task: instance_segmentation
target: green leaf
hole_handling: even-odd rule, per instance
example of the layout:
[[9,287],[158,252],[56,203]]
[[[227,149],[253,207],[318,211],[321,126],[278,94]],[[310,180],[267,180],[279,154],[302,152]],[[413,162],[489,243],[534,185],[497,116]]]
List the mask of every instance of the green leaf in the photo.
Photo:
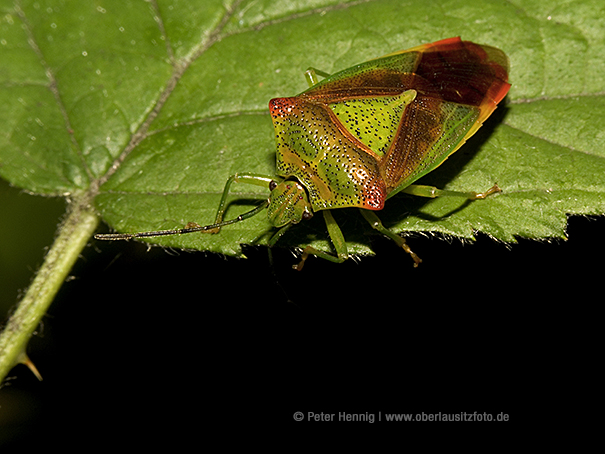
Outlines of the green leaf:
[[[605,32],[601,24],[605,9],[598,0],[498,2],[483,0],[403,3],[399,0],[351,1],[128,1],[95,1],[2,1],[0,25],[1,95],[0,174],[14,185],[41,195],[88,194],[102,217],[115,230],[129,232],[183,227],[187,222],[212,223],[226,178],[237,172],[275,173],[275,141],[267,106],[272,97],[296,95],[307,87],[303,73],[310,65],[330,73],[391,52],[453,36],[502,48],[510,58],[512,87],[507,100],[464,147],[421,183],[455,190],[482,191],[497,182],[504,192],[473,204],[453,198],[422,200],[403,195],[390,199],[380,218],[393,230],[437,232],[471,239],[478,230],[499,239],[564,237],[568,214],[601,214],[605,212],[605,136],[600,123],[604,116]],[[196,234],[152,239],[154,243],[242,256],[240,244],[265,244],[272,230],[266,218],[261,216],[224,228],[219,235]],[[320,216],[289,231],[279,245],[331,248]],[[370,254],[369,228],[353,209],[336,213],[353,253]],[[268,195],[260,188],[235,185],[227,218],[232,218],[258,204]]]

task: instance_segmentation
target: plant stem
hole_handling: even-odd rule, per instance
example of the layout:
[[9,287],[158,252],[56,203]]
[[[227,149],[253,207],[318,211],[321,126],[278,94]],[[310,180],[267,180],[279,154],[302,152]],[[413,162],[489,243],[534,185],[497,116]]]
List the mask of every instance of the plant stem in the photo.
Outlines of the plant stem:
[[80,254],[94,232],[99,222],[99,218],[93,208],[87,195],[83,194],[73,199],[67,216],[59,227],[57,236],[42,265],[24,297],[0,334],[0,382],[4,379],[10,370],[19,363],[27,363],[26,347],[28,342]]

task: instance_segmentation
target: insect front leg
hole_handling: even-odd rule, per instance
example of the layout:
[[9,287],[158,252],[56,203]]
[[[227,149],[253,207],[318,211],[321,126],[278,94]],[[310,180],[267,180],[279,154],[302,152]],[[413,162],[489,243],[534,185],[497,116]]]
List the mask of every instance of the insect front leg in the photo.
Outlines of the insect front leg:
[[[268,189],[273,178],[268,176],[250,173],[237,174],[230,176],[225,185],[222,196],[220,201],[215,220],[215,225],[223,222],[224,215],[227,208],[227,201],[231,186],[234,182],[238,182],[260,186]],[[206,230],[207,233],[217,233],[220,231],[220,227],[217,228]],[[198,226],[196,223],[189,222],[186,227],[193,227]]]
[[335,256],[327,252],[308,246],[303,251],[301,260],[297,265],[293,265],[293,269],[300,271],[303,267],[305,262],[309,255],[313,255],[330,261],[336,263],[341,263],[349,258],[348,251],[344,237],[341,230],[329,210],[323,210],[322,212],[325,220],[329,235],[334,246],[337,255]]
[[388,229],[384,227],[382,223],[376,214],[372,211],[364,209],[360,209],[361,213],[374,229],[386,236],[390,238],[400,247],[411,256],[414,261],[414,267],[417,267],[422,261],[410,248],[405,241],[404,238],[396,234]]

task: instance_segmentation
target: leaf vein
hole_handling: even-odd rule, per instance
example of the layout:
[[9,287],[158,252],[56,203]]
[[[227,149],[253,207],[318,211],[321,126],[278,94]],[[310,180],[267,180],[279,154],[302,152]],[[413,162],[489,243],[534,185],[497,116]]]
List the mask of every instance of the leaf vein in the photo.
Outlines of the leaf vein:
[[[48,88],[52,93],[58,108],[64,120],[65,128],[68,133],[73,131],[67,110],[59,92],[56,79],[53,71],[47,63],[41,50],[36,41],[32,30],[32,26],[21,7],[22,2],[19,0],[14,3],[15,12],[22,22],[24,29],[28,37],[28,43],[37,55],[49,81]],[[70,139],[76,150],[82,166],[88,175],[89,181],[93,180],[92,173],[85,160],[80,146],[73,134],[69,134]]]

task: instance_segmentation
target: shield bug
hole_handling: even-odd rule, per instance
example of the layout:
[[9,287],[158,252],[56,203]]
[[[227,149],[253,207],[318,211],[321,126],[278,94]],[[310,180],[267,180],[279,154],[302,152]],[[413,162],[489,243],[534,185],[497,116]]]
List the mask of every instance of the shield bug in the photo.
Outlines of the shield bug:
[[[439,166],[474,134],[509,91],[507,56],[500,49],[463,40],[456,37],[390,54],[329,75],[311,68],[305,73],[311,88],[294,97],[272,99],[269,104],[277,142],[277,176],[242,173],[231,176],[226,183],[214,223],[205,227],[191,222],[181,229],[125,234],[97,234],[96,239],[115,240],[201,232],[218,233],[222,227],[244,220],[266,209],[269,220],[277,230],[267,243],[272,247],[291,226],[322,212],[336,255],[307,246],[303,251],[301,261],[293,268],[301,270],[309,254],[339,263],[349,258],[345,239],[331,213],[331,209],[357,207],[373,228],[390,238],[412,256],[416,267],[421,261],[401,236],[384,227],[375,212],[383,209],[386,200],[400,192],[424,197],[459,196],[475,200],[500,191],[496,184],[484,193],[443,191],[433,187],[411,184]],[[228,221],[223,220],[231,185],[236,182],[262,186],[270,191],[268,199],[254,209]]]

